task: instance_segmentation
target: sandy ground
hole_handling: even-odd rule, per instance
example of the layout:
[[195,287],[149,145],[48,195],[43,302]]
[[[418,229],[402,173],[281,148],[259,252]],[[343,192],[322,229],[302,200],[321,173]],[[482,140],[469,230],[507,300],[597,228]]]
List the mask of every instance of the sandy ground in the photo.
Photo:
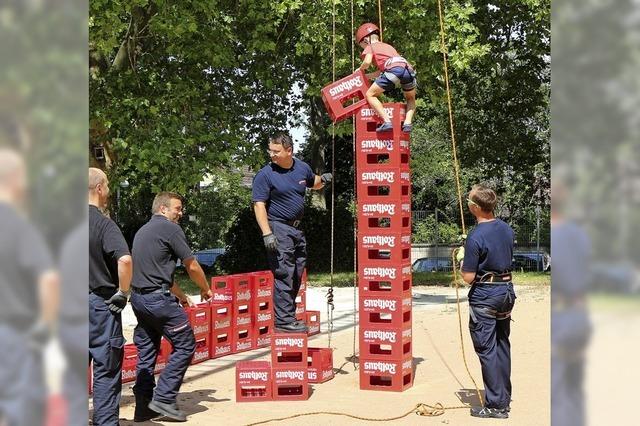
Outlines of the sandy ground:
[[[348,288],[336,289],[335,329],[331,344],[334,349],[335,379],[322,384],[312,385],[309,401],[290,402],[235,403],[234,365],[237,360],[269,359],[269,349],[261,349],[206,362],[190,367],[178,400],[180,406],[189,416],[187,424],[198,425],[229,424],[244,424],[306,412],[321,411],[332,411],[377,418],[399,416],[421,402],[431,405],[439,402],[446,406],[456,406],[469,403],[478,404],[474,387],[465,370],[460,348],[457,315],[455,305],[455,290],[443,287],[414,287],[413,351],[415,371],[414,386],[405,392],[397,393],[359,390],[358,375],[349,359],[353,349],[353,290]],[[497,421],[470,417],[468,409],[449,410],[439,417],[418,417],[414,413],[393,423],[400,424],[446,424],[465,425],[469,424],[540,425],[549,424],[550,406],[549,287],[516,286],[517,299],[512,326],[512,370],[513,398],[510,419]],[[323,333],[309,339],[309,346],[326,347],[328,342],[323,288],[310,288],[308,295],[308,309],[322,310]],[[319,415],[284,421],[276,424],[297,425],[301,424],[324,425],[361,424],[365,422],[344,417]],[[466,303],[462,303],[463,333],[469,368],[481,389],[482,383],[478,359],[473,351],[467,327],[468,309]],[[125,384],[123,391],[121,410],[121,425],[132,425],[134,402],[130,384]],[[124,313],[125,333],[129,342],[135,320],[130,311]],[[169,422],[155,421],[144,424],[170,424]]]

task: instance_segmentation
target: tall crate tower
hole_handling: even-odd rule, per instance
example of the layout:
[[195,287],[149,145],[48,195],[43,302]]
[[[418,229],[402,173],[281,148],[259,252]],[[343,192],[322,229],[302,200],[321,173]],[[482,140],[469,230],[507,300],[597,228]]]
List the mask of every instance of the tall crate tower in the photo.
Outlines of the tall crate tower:
[[410,155],[409,134],[400,131],[405,114],[405,105],[400,103],[388,103],[383,105],[392,120],[394,130],[386,132],[375,132],[376,127],[381,122],[376,113],[368,106],[360,108],[355,114],[356,126],[356,165],[358,228],[357,233],[359,298],[360,388],[367,390],[402,391],[413,385],[412,346],[411,255],[411,181],[409,161]]

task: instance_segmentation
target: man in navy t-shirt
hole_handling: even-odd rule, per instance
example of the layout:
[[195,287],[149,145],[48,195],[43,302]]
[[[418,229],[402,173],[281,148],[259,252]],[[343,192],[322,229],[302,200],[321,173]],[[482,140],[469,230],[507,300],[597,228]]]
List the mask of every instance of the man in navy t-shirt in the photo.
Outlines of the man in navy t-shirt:
[[465,256],[461,267],[463,280],[468,283],[473,284],[468,296],[470,315],[469,327],[475,350],[480,360],[485,390],[485,407],[472,407],[471,415],[476,417],[493,418],[508,418],[511,398],[511,364],[509,336],[510,332],[510,314],[516,298],[511,280],[511,270],[514,241],[514,233],[510,226],[493,215],[497,199],[494,190],[482,185],[475,185],[469,194],[467,207],[477,220],[477,226],[468,236],[465,246]]
[[319,176],[314,174],[310,166],[298,159],[293,158],[293,143],[289,135],[281,132],[270,139],[268,152],[272,162],[260,170],[254,178],[252,196],[256,218],[262,232],[269,264],[275,279],[274,298],[275,328],[282,332],[307,332],[304,322],[295,320],[295,299],[299,290],[306,261],[306,241],[300,226],[304,211],[304,198],[307,188],[320,189],[332,180],[332,176],[329,172]]

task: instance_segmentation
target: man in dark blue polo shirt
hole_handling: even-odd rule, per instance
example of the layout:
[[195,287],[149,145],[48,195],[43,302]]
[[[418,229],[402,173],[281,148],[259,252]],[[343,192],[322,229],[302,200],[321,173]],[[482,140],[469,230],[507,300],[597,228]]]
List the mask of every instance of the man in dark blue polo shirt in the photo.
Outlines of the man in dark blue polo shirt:
[[89,361],[93,360],[93,388],[94,392],[93,403],[94,407],[93,424],[117,425],[119,420],[119,407],[121,392],[121,373],[124,342],[121,313],[127,302],[132,274],[132,262],[128,246],[120,230],[112,220],[102,214],[100,210],[107,207],[109,198],[109,188],[106,174],[100,169],[90,167],[89,172]]
[[304,199],[307,188],[320,189],[332,180],[332,176],[329,172],[319,176],[315,175],[309,165],[300,160],[293,158],[293,143],[289,135],[280,133],[270,139],[268,151],[272,162],[260,170],[256,175],[253,182],[253,192],[254,212],[262,233],[269,263],[275,279],[274,299],[275,329],[282,332],[307,332],[306,324],[295,319],[295,299],[299,290],[306,261],[306,242],[303,232],[299,229],[304,211]]
[[[152,207],[153,216],[135,235],[133,244],[134,270],[131,303],[138,322],[134,332],[134,341],[138,350],[138,355],[136,383],[133,390],[136,396],[136,412],[140,422],[151,418],[157,413],[178,421],[186,421],[186,415],[176,406],[177,396],[185,374],[195,351],[195,337],[185,311],[180,305],[193,305],[192,301],[182,291],[174,280],[176,261],[180,259],[191,279],[200,288],[202,300],[209,300],[212,294],[203,271],[188,245],[185,234],[178,223],[182,215],[182,201],[180,195],[170,192],[161,192],[155,196]],[[174,349],[155,387],[154,369],[163,334],[171,343]]]
[[469,194],[468,207],[477,220],[477,227],[467,236],[464,259],[461,267],[463,280],[468,283],[473,284],[468,296],[470,315],[469,327],[475,350],[480,360],[485,390],[485,407],[472,407],[471,415],[476,417],[493,418],[508,418],[511,398],[511,364],[509,336],[510,332],[510,315],[516,299],[510,275],[514,242],[514,233],[510,226],[493,215],[497,199],[494,190],[482,185],[475,185]]

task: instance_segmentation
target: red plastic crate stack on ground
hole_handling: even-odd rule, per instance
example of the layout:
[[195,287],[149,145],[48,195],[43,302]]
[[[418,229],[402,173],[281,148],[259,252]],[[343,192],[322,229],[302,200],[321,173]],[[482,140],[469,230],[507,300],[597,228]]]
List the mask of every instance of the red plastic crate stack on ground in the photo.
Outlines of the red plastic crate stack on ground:
[[322,383],[332,379],[334,377],[333,366],[332,348],[316,348],[308,347],[308,377],[309,383]]
[[233,341],[234,333],[232,313],[232,304],[229,303],[219,305],[213,304],[211,306],[211,358],[217,358],[234,353],[234,346]]
[[185,308],[191,325],[193,329],[196,342],[196,349],[191,364],[199,363],[207,360],[211,358],[211,344],[212,340],[211,335],[211,305],[207,302],[203,303],[200,303],[193,307],[189,307]]
[[401,131],[405,113],[404,103],[383,104],[392,121],[393,131],[375,132],[376,127],[381,121],[375,112],[367,105],[356,112],[356,162],[358,217],[358,261],[360,344],[360,389],[401,391],[411,386],[413,381],[411,335],[411,184],[409,164],[409,135]]
[[249,274],[251,275],[252,294],[253,323],[254,329],[254,348],[270,346],[273,332],[274,323],[273,300],[273,288],[274,282],[272,273],[269,271],[260,271]]
[[267,361],[240,361],[236,363],[236,402],[253,402],[270,401],[274,398],[272,396],[273,388],[273,382],[271,364]]
[[[340,121],[347,118],[360,108],[367,105],[366,93],[370,85],[370,83],[363,71],[359,70],[352,74],[343,78],[324,87],[321,91],[322,98],[329,115],[334,122]],[[358,101],[354,103],[351,103],[352,98]]]
[[253,311],[252,301],[251,280],[250,274],[237,274],[229,276],[233,292],[233,310],[232,314],[234,319],[234,349],[236,353],[255,349],[255,330],[252,321]]
[[292,333],[290,334],[274,334],[272,341],[271,348],[273,379],[273,400],[307,400],[309,396],[308,381],[307,373],[308,367],[307,334]]

